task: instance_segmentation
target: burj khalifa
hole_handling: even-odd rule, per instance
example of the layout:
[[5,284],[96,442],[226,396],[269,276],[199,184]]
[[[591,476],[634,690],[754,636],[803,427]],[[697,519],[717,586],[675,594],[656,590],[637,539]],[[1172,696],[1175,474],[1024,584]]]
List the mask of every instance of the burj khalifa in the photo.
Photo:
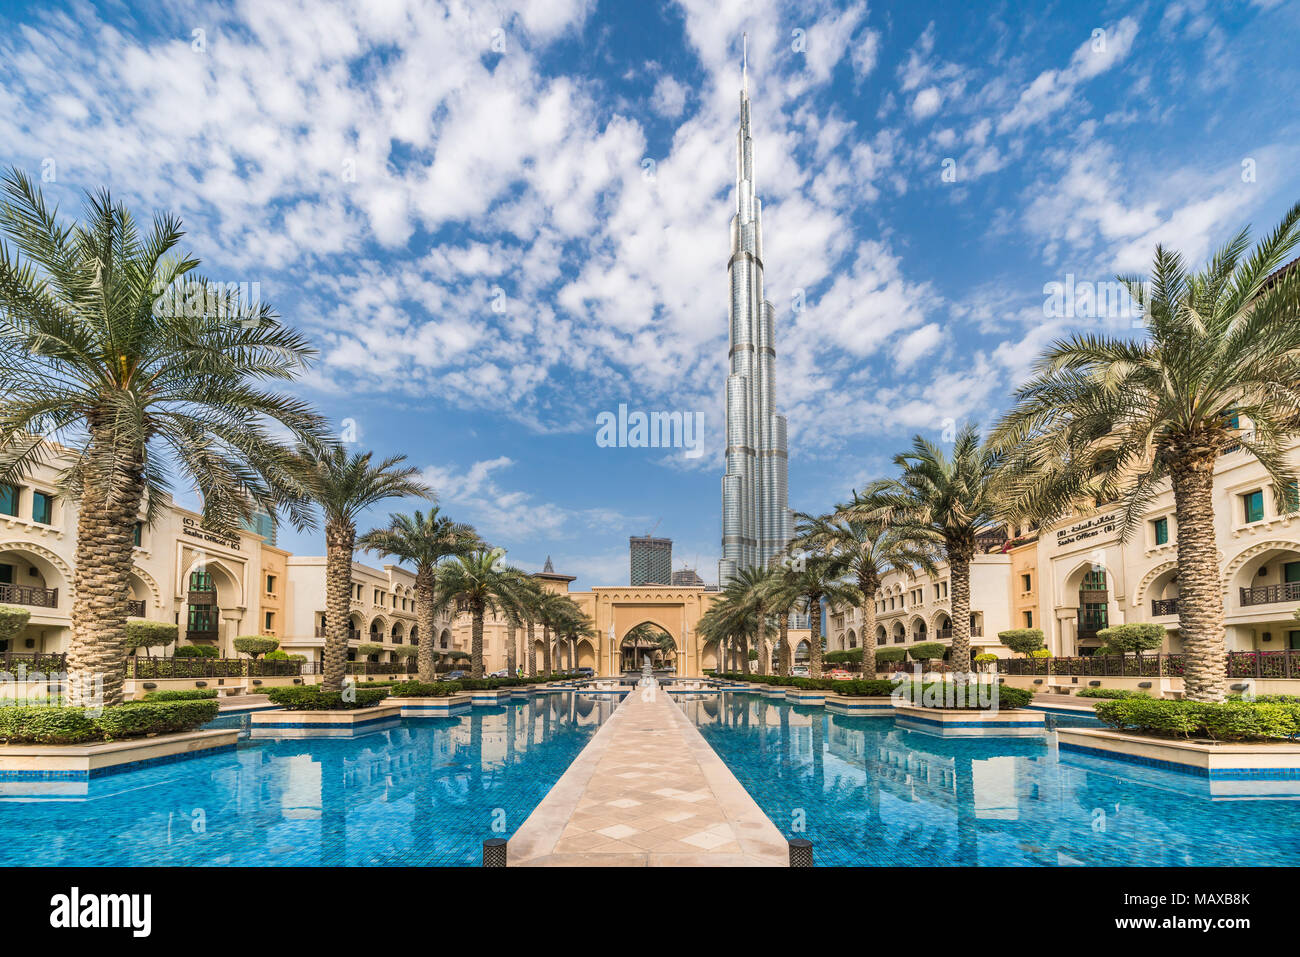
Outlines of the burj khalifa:
[[775,411],[775,345],[773,304],[764,298],[761,202],[755,195],[752,140],[746,64],[742,69],[739,128],[737,135],[735,210],[731,223],[729,337],[730,372],[726,382],[726,473],[722,480],[722,549],[718,569],[719,583],[725,585],[738,571],[751,566],[764,567],[782,551],[792,536],[793,519],[788,508],[786,418]]

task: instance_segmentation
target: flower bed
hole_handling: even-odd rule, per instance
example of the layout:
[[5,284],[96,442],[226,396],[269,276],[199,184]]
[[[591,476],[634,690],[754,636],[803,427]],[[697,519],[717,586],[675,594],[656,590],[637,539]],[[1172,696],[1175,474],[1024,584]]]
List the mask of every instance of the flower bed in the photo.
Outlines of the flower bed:
[[389,690],[385,688],[354,687],[345,698],[342,692],[324,692],[317,686],[285,686],[270,689],[266,692],[271,702],[289,710],[314,711],[336,711],[366,708],[377,705],[388,696]]
[[1200,737],[1226,741],[1268,740],[1290,740],[1300,735],[1300,703],[1229,701],[1217,703],[1147,699],[1126,699],[1100,703],[1095,706],[1096,715],[1102,723],[1112,728],[1165,737],[1185,738]]
[[218,712],[218,704],[210,699],[166,702],[131,702],[106,708],[97,714],[81,707],[0,707],[0,739],[11,744],[76,744],[190,731],[214,719]]

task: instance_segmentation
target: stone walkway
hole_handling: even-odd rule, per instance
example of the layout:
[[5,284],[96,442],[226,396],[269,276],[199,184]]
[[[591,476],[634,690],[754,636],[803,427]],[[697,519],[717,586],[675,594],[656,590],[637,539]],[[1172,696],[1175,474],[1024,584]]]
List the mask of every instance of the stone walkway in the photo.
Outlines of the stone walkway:
[[510,866],[787,866],[787,843],[669,695],[655,686],[649,695],[633,689],[508,843]]

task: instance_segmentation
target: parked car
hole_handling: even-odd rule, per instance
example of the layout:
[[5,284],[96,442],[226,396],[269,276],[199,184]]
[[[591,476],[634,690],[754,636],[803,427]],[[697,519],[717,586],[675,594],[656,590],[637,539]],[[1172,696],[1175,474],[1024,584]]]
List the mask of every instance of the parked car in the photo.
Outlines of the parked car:
[[851,672],[841,669],[832,669],[824,674],[825,677],[838,680],[848,680],[853,678],[853,674]]
[[581,677],[588,678],[595,677],[595,670],[590,667],[581,667],[576,670],[576,674]]
[[794,666],[791,671],[792,676],[797,677],[809,677],[809,666],[800,665],[798,666]]
[[487,677],[498,678],[510,677],[510,673],[508,669],[503,668],[492,672]]
[[455,670],[444,674],[440,680],[452,681],[464,679],[469,677],[469,673],[463,670]]

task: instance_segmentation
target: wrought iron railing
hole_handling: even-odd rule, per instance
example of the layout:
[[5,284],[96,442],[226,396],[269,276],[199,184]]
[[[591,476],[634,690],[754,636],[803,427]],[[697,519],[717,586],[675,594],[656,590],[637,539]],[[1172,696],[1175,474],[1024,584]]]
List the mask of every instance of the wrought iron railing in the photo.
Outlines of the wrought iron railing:
[[0,584],[0,603],[16,604],[39,607],[58,608],[58,590],[41,587],[9,584]]
[[1178,614],[1178,598],[1173,598],[1153,599],[1151,604],[1153,617],[1173,615]]
[[1280,584],[1240,589],[1240,601],[1242,606],[1248,606],[1284,602],[1295,602],[1300,600],[1300,582],[1286,582]]
[[66,672],[66,653],[12,652],[6,651],[0,657],[0,669],[14,676],[22,667],[27,673],[38,672],[49,674]]
[[[1011,658],[998,660],[998,672],[1005,675],[1117,677],[1181,677],[1185,670],[1185,654],[1152,654],[1148,655],[1104,655],[1045,658]],[[1277,651],[1258,651],[1228,652],[1226,661],[1227,675],[1231,678],[1300,678],[1300,649],[1286,649]]]
[[134,617],[145,617],[145,600],[128,600],[128,615]]
[[346,663],[346,672],[350,674],[372,675],[381,674],[414,674],[418,672],[418,665],[414,658],[401,662],[362,662],[352,661]]
[[[952,636],[952,628],[936,629],[936,636],[937,640],[949,640]],[[982,637],[982,624],[975,624],[970,630],[970,637]]]

